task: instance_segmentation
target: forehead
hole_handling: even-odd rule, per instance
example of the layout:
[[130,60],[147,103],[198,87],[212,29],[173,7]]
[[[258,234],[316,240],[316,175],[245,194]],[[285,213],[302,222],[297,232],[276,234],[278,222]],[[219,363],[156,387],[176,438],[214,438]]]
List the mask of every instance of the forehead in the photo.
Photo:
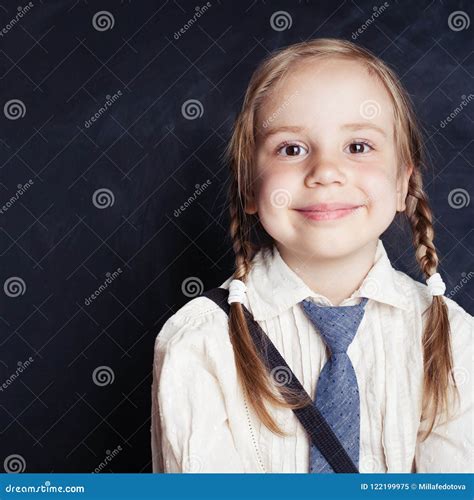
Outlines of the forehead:
[[263,100],[258,113],[258,121],[265,127],[271,120],[271,126],[275,127],[292,125],[324,130],[338,128],[343,124],[367,120],[385,129],[388,136],[393,131],[393,104],[385,87],[375,75],[371,75],[362,63],[344,58],[321,59],[312,59],[294,62],[287,73],[278,81],[272,87]]

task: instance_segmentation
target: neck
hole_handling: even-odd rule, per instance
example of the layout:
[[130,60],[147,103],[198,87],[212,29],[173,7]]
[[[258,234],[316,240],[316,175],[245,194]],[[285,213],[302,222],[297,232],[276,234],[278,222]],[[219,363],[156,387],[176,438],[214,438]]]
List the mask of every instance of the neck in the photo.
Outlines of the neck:
[[325,296],[335,306],[340,305],[342,301],[351,296],[353,292],[357,290],[373,266],[378,240],[370,242],[353,253],[336,258],[326,259],[315,258],[308,261],[303,256],[276,242],[277,248],[286,264],[316,293]]

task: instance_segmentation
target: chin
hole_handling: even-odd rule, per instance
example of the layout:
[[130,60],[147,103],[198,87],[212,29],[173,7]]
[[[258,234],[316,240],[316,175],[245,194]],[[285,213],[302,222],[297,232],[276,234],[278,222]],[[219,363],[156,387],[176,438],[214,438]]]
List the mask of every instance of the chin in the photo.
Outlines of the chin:
[[332,238],[327,236],[323,236],[304,242],[300,241],[299,244],[295,245],[299,252],[306,255],[311,255],[315,258],[326,259],[332,259],[342,257],[351,253],[360,247],[360,236],[355,235],[354,237]]

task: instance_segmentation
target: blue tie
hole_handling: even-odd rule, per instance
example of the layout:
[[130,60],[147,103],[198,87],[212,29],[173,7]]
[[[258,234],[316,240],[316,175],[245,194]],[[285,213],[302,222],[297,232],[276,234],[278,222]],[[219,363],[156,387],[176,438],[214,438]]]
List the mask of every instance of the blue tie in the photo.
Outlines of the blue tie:
[[[347,354],[347,350],[354,337],[363,318],[368,298],[362,298],[359,304],[352,306],[320,306],[311,301],[306,299],[301,302],[304,311],[320,333],[331,353],[319,376],[314,403],[331,427],[357,468],[359,468],[360,420],[360,405],[358,384],[356,376],[351,360]],[[312,443],[310,451],[310,473],[330,473],[335,472],[316,446]]]

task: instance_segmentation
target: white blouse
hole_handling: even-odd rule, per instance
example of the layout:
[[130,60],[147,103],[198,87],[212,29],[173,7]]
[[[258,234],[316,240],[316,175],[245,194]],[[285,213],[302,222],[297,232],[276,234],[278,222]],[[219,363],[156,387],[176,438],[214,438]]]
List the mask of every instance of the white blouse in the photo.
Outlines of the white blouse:
[[[369,297],[365,314],[348,352],[356,373],[360,392],[360,451],[359,470],[366,473],[445,472],[474,472],[473,437],[473,334],[474,318],[452,300],[445,297],[449,312],[455,377],[460,391],[460,405],[452,419],[439,422],[425,442],[420,441],[420,432],[426,428],[427,419],[421,415],[421,404],[423,373],[422,352],[423,313],[433,300],[426,286],[392,267],[383,244],[379,239],[373,266],[359,288],[339,305],[356,305],[362,297]],[[289,435],[285,437],[276,436],[261,423],[244,397],[236,372],[233,350],[228,334],[227,315],[217,304],[205,297],[198,297],[191,300],[167,320],[156,339],[154,355],[152,392],[151,439],[153,472],[236,472],[307,473],[309,469],[309,438],[292,410],[268,405],[269,410],[279,424]],[[245,304],[277,348],[308,393],[314,397],[318,376],[327,359],[325,346],[317,330],[304,313],[299,302],[308,297],[318,304],[333,305],[327,298],[312,291],[286,263],[274,246],[274,251],[262,250],[256,254],[248,277]],[[220,286],[228,289],[231,277]]]

